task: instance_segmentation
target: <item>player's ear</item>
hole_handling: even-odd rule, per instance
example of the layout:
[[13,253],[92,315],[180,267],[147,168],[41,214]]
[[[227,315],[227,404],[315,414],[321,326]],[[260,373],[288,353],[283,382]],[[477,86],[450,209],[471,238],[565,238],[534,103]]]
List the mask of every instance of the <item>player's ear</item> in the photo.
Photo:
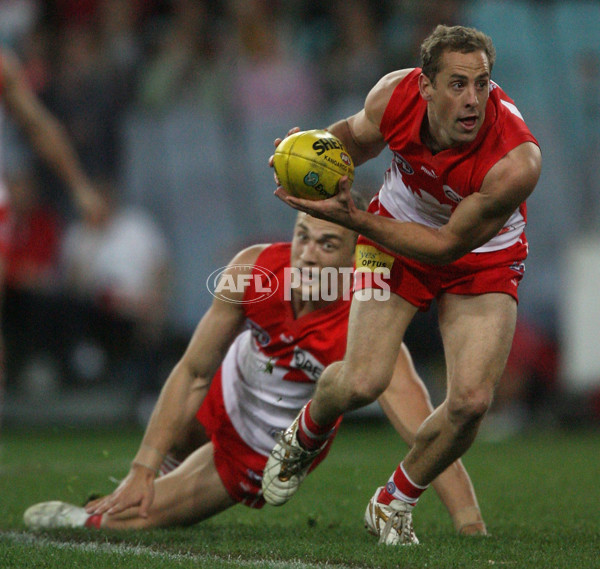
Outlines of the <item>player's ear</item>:
[[420,94],[425,101],[430,101],[432,97],[431,92],[433,88],[433,85],[430,79],[422,72],[419,77],[419,82],[418,80]]

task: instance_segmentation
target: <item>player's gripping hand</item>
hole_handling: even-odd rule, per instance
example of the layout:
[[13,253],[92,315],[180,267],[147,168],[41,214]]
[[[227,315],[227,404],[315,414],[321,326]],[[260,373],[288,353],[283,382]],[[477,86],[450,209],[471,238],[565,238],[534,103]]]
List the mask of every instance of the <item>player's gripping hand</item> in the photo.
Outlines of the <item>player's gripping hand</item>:
[[[292,127],[287,133],[284,138],[286,138],[295,133],[300,132],[300,127]],[[274,179],[278,189],[283,189],[274,171]],[[274,147],[277,148],[281,142],[282,142],[283,138],[276,138],[274,141]],[[273,168],[274,154],[270,156],[268,163],[271,168]]]
[[351,183],[348,176],[342,176],[339,182],[339,190],[337,194],[325,200],[308,200],[290,196],[283,187],[278,187],[274,193],[280,199],[293,208],[306,213],[314,217],[339,224],[355,231],[360,232],[359,220],[358,218],[363,212],[357,208],[351,196]]
[[121,482],[114,492],[107,496],[89,502],[85,507],[87,513],[91,515],[112,514],[117,514],[133,507],[139,506],[139,516],[143,518],[147,518],[149,509],[152,504],[154,497],[154,484],[155,472],[147,467],[133,463],[128,474]]
[[[289,195],[281,185],[275,173],[274,178],[277,188],[273,194],[293,208],[306,213],[312,216],[343,225],[351,229],[358,230],[355,217],[360,210],[356,207],[350,193],[351,183],[346,175],[339,180],[339,192],[334,196],[325,200],[308,200],[294,197]],[[301,131],[300,127],[297,126],[290,129],[284,138]],[[273,141],[275,149],[282,142],[283,138],[277,138]],[[270,156],[268,164],[273,168],[274,154]]]

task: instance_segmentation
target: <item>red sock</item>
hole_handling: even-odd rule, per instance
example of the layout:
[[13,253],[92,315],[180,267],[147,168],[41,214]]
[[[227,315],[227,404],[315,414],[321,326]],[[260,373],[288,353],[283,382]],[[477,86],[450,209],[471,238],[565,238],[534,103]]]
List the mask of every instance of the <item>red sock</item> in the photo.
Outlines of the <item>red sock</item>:
[[101,523],[103,515],[101,514],[97,514],[89,516],[84,525],[84,527],[91,528],[100,529],[101,527]]
[[308,450],[315,450],[321,447],[329,437],[333,431],[337,420],[331,423],[323,426],[316,424],[310,415],[310,411],[311,399],[303,410],[300,417],[297,435],[298,440],[302,447]]
[[377,499],[378,502],[387,505],[393,500],[397,499],[415,505],[422,493],[426,490],[428,486],[420,486],[411,481],[401,462],[396,470],[390,478],[387,484],[381,491]]

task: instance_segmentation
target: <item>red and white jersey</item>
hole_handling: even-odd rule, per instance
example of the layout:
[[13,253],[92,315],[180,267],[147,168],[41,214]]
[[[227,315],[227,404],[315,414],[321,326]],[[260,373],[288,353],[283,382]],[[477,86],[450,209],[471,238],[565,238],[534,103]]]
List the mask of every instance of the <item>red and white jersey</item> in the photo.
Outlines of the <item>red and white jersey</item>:
[[[511,150],[525,142],[538,143],[529,130],[514,103],[497,84],[491,82],[485,119],[474,141],[459,147],[447,149],[434,155],[421,141],[421,128],[427,109],[427,104],[420,94],[417,82],[422,69],[416,67],[396,87],[382,118],[380,129],[393,155],[392,163],[386,174],[379,196],[381,204],[396,218],[403,221],[412,221],[432,227],[439,227],[446,224],[452,213],[463,198],[480,190],[483,180],[489,169]],[[524,202],[512,215],[498,234],[474,252],[499,250],[513,245],[519,238],[526,224],[526,207]]]
[[268,246],[259,256],[255,264],[254,275],[264,276],[263,268],[275,274],[279,283],[277,291],[271,297],[255,302],[251,301],[264,293],[258,291],[254,279],[247,288],[244,298],[244,306],[248,328],[238,336],[230,348],[221,366],[224,404],[229,418],[242,439],[257,452],[267,456],[274,445],[274,435],[289,426],[305,403],[312,397],[316,382],[326,366],[343,358],[346,344],[347,326],[350,301],[340,299],[325,307],[295,318],[290,301],[284,299],[284,272],[290,261],[290,243],[279,243]]

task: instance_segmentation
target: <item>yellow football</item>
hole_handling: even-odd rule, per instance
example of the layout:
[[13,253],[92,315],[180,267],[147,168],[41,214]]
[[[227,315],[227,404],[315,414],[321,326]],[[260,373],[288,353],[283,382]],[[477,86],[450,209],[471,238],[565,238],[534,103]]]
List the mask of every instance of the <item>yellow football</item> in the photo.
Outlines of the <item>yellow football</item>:
[[322,200],[334,196],[338,191],[338,183],[341,177],[346,175],[352,184],[354,177],[354,166],[351,158],[338,138],[326,131],[317,129],[298,132],[287,137],[277,146],[273,160],[274,169],[280,184],[291,196],[312,200]]

